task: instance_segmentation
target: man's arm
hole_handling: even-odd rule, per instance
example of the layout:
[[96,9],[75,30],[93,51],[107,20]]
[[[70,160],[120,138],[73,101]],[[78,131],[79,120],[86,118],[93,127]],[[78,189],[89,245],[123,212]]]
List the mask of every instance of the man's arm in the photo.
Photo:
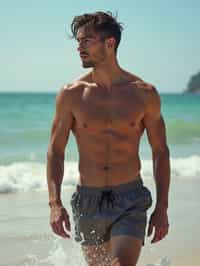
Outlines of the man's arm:
[[153,226],[155,226],[155,234],[154,238],[151,242],[155,242],[160,240],[167,234],[168,226],[167,210],[168,206],[168,198],[170,179],[170,169],[169,150],[167,145],[166,136],[165,124],[160,111],[160,98],[155,88],[151,88],[153,89],[146,91],[147,100],[146,105],[146,109],[143,121],[145,127],[147,132],[148,139],[152,149],[153,167],[154,176],[156,185],[157,197],[155,210],[150,220],[149,235],[152,233]]
[[47,177],[49,196],[49,200],[50,206],[62,206],[61,197],[60,198],[62,179],[63,181],[64,167],[64,157],[65,147],[67,143],[70,131],[72,127],[73,121],[73,116],[71,110],[70,91],[68,87],[64,87],[58,94],[56,98],[56,109],[55,116],[53,122],[48,150],[47,155]]

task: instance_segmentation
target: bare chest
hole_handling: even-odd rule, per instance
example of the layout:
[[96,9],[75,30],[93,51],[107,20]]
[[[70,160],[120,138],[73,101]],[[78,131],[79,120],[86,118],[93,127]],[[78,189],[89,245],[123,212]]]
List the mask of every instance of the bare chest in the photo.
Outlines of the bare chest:
[[74,114],[77,128],[84,128],[88,130],[99,130],[107,128],[111,128],[116,130],[120,130],[137,129],[141,127],[141,121],[144,111],[144,107],[142,103],[137,94],[130,90],[126,89],[121,89],[110,92],[103,90],[99,91],[95,90],[92,91],[87,89],[83,91],[81,96],[74,106]]

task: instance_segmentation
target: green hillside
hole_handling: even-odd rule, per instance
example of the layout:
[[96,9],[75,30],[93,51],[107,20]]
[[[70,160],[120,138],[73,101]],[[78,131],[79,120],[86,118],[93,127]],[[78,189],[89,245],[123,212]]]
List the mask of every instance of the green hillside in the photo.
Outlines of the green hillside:
[[196,93],[200,93],[200,72],[198,72],[198,73],[192,76],[189,80],[186,91],[184,92]]

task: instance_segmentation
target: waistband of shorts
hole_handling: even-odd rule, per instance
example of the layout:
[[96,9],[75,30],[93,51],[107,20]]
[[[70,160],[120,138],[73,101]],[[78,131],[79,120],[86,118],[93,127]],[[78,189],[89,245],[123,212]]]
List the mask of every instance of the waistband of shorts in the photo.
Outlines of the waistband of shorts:
[[84,194],[98,194],[102,192],[103,191],[108,191],[112,190],[114,192],[122,192],[133,191],[137,189],[142,187],[143,186],[143,182],[140,176],[137,176],[139,177],[135,180],[130,182],[117,185],[111,186],[96,187],[92,186],[77,185],[77,191]]

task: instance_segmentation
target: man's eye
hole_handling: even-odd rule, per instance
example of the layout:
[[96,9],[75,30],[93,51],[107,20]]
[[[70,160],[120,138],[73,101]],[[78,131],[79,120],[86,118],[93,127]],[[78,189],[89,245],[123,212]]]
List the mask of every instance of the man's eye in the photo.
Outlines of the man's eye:
[[85,39],[83,40],[78,40],[78,44],[81,45],[88,44],[90,41],[90,39]]

